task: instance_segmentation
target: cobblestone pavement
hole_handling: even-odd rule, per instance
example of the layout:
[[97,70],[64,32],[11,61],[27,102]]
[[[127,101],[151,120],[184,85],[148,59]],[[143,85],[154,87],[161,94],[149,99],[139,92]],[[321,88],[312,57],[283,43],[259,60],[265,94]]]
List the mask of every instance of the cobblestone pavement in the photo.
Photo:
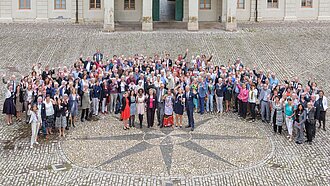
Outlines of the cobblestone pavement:
[[[196,116],[197,129],[192,133],[184,129],[136,129],[124,131],[116,116],[103,116],[102,120],[89,123],[78,123],[76,128],[70,131],[66,138],[53,138],[48,141],[40,139],[41,145],[33,149],[29,148],[30,127],[21,123],[10,126],[0,123],[0,185],[207,185],[330,185],[330,142],[329,131],[318,131],[313,145],[296,145],[285,138],[286,134],[274,135],[270,126],[258,122],[251,124],[237,119],[234,114],[220,116],[210,115]],[[293,23],[241,23],[239,32],[231,33],[220,31],[205,31],[195,32],[177,31],[106,33],[100,31],[101,25],[87,25],[81,26],[62,24],[0,24],[0,73],[24,75],[29,71],[31,64],[39,62],[53,66],[73,63],[80,54],[90,55],[98,48],[108,55],[142,53],[148,55],[166,50],[175,56],[189,48],[190,56],[199,53],[214,54],[215,63],[220,64],[240,56],[246,65],[273,69],[281,79],[298,75],[301,79],[316,78],[329,96],[329,80],[330,36],[330,23],[322,22],[297,22]]]

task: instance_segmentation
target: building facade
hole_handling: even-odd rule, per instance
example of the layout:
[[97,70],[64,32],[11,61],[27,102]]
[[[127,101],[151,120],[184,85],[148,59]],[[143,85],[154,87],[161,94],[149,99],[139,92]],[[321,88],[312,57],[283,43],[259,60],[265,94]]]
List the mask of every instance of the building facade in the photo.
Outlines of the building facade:
[[255,21],[257,16],[257,21],[268,20],[330,20],[330,0],[0,0],[0,22],[40,22],[63,21],[74,22],[77,14],[78,22],[103,22],[105,30],[114,31],[115,22],[142,22],[142,30],[153,30],[153,22],[158,21],[178,21],[187,22],[188,30],[198,30],[198,23],[203,21],[214,22],[218,21],[225,22],[229,29],[235,29],[236,25],[236,21]]

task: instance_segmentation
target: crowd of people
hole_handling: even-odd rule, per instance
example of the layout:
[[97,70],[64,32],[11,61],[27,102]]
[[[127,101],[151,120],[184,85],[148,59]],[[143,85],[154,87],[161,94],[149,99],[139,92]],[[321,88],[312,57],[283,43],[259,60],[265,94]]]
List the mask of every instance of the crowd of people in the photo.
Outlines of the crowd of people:
[[[253,123],[259,115],[263,123],[272,123],[274,133],[282,134],[282,125],[286,126],[288,140],[292,141],[295,135],[295,141],[298,145],[304,142],[304,131],[307,136],[307,142],[311,143],[316,134],[316,123],[326,131],[325,123],[327,106],[327,99],[324,95],[323,90],[319,89],[315,80],[302,84],[298,77],[281,81],[277,78],[275,72],[259,70],[245,66],[239,56],[233,63],[229,60],[227,65],[217,65],[213,63],[212,56],[199,55],[188,57],[188,50],[174,58],[165,52],[161,55],[156,54],[150,57],[137,54],[129,57],[113,55],[113,57],[105,56],[98,50],[93,56],[83,59],[83,55],[71,67],[64,66],[55,68],[44,67],[40,64],[33,65],[31,73],[18,81],[14,74],[8,80],[4,73],[2,82],[6,85],[5,100],[3,109],[8,125],[12,124],[15,118],[17,122],[24,121],[31,124],[32,133],[31,142],[31,148],[37,143],[38,133],[43,134],[46,138],[54,133],[64,137],[65,131],[76,125],[80,115],[80,123],[96,118],[101,114],[119,114],[123,124],[123,129],[127,130],[137,127],[154,127],[155,119],[159,127],[185,127],[194,130],[194,114],[198,113],[202,115],[206,113],[221,114],[231,112],[238,113],[238,117],[248,122]],[[184,112],[187,116],[189,122],[184,126],[183,121]],[[135,123],[135,116],[139,117]]]

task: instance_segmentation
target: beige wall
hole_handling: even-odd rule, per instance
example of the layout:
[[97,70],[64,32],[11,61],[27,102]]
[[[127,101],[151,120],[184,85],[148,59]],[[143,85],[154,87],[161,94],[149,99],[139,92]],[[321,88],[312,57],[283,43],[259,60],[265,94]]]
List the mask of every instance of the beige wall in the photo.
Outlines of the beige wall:
[[297,3],[297,8],[298,6],[297,10],[296,15],[297,13],[297,17],[298,21],[300,19],[317,19],[318,15],[319,0],[313,0],[313,3],[312,8],[303,8],[301,7],[301,3],[299,0]]
[[141,21],[142,17],[142,0],[136,0],[135,9],[136,10],[124,10],[124,1],[122,0],[115,0],[115,21]]
[[245,2],[244,9],[237,9],[236,16],[237,20],[242,20],[246,21],[250,19],[250,16],[251,4],[250,0],[245,0]]
[[285,16],[284,12],[285,8],[285,2],[284,0],[280,0],[278,6],[278,8],[268,8],[266,3],[266,8],[263,15],[263,20],[283,20],[284,16]]
[[[48,16],[50,19],[54,19],[57,18],[61,16],[65,19],[71,19],[72,14],[71,11],[74,11],[75,13],[75,7],[72,6],[72,0],[66,0],[66,9],[55,9],[55,5],[54,0],[48,0]],[[78,4],[79,6],[79,1]]]
[[89,0],[84,0],[83,3],[83,17],[85,22],[103,22],[104,14],[104,0],[101,0],[101,8],[99,9],[90,9],[89,2]]
[[[0,22],[22,21],[55,20],[61,15],[65,20],[74,21],[75,19],[75,0],[66,0],[66,10],[54,10],[54,0],[31,0],[31,10],[20,10],[18,7],[18,0],[0,0]],[[258,1],[259,8],[259,16],[264,20],[284,20],[286,8],[285,5],[286,0],[279,0],[279,8],[267,8],[267,0],[245,0],[245,9],[237,9],[237,20],[254,20],[254,10],[255,2]],[[319,8],[320,0],[313,0],[313,8],[301,8],[301,0],[294,0],[292,4],[292,9],[294,6],[295,11],[292,11],[297,20],[317,19],[321,10],[323,17],[330,17],[330,3],[325,2],[328,0],[323,0],[323,7]],[[136,0],[136,6],[135,10],[124,10],[123,0],[115,0],[115,21],[141,21],[142,15],[142,4],[143,0]],[[222,16],[222,20],[224,21],[227,14],[225,8],[227,0],[211,0],[211,10],[198,10],[199,21],[217,21],[220,15]],[[79,0],[79,18],[81,22],[83,20],[88,22],[92,21],[99,22],[103,22],[104,14],[104,0],[102,0],[101,9],[89,9],[89,0]],[[183,21],[188,21],[188,14],[189,0],[184,0],[184,8]]]
[[17,0],[12,0],[12,16],[14,21],[35,21],[36,15],[37,17],[36,10],[37,5],[36,0],[31,0],[31,9],[19,9],[19,1]]
[[211,9],[199,9],[199,15],[198,13],[199,21],[217,21],[218,19],[217,15],[218,15],[219,10],[218,9],[218,1],[221,1],[219,0],[211,0]]

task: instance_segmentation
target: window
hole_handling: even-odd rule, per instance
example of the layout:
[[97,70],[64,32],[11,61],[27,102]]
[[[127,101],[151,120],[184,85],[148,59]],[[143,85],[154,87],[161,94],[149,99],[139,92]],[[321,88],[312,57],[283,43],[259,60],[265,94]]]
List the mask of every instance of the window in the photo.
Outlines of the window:
[[199,8],[202,9],[211,9],[211,0],[200,0],[200,4]]
[[312,0],[302,0],[301,6],[304,8],[312,8]]
[[278,8],[278,0],[268,0],[267,7],[268,8]]
[[237,9],[244,9],[245,7],[245,0],[237,0]]
[[66,9],[66,0],[55,0],[55,9]]
[[135,10],[135,0],[124,0],[124,10]]
[[19,9],[31,9],[31,0],[19,0]]
[[90,0],[90,9],[100,9],[101,7],[101,0]]

